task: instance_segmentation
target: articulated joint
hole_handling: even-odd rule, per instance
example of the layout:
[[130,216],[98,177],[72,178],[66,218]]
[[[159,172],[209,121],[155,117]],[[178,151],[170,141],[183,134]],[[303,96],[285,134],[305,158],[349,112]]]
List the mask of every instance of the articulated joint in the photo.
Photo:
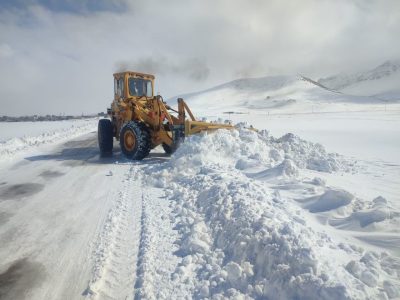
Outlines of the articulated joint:
[[180,144],[179,143],[184,141],[185,137],[185,125],[173,125],[172,128],[172,133],[173,143],[176,145]]

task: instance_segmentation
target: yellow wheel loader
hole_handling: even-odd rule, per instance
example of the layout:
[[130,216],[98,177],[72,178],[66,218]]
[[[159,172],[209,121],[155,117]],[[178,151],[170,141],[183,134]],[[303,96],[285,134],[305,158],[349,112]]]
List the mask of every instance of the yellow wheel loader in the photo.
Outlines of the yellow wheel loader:
[[222,128],[234,128],[229,124],[220,124],[197,121],[189,108],[183,99],[179,98],[177,110],[173,109],[164,102],[161,96],[154,96],[154,82],[155,78],[153,75],[127,71],[114,74],[114,99],[108,112],[110,119],[100,119],[98,125],[98,142],[101,155],[111,155],[113,148],[113,137],[120,141],[120,147],[125,156],[134,160],[140,160],[148,156],[150,150],[161,144],[167,154],[175,151],[180,143],[187,136],[205,131],[210,131]]

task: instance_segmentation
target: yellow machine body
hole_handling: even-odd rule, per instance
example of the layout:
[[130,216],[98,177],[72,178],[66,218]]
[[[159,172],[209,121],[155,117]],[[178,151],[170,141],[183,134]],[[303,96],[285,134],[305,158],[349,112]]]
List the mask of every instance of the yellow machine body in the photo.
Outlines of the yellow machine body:
[[179,98],[177,109],[173,109],[164,102],[161,96],[154,96],[154,82],[155,78],[153,75],[135,72],[127,71],[114,74],[114,99],[108,112],[111,118],[113,129],[113,135],[118,141],[121,137],[120,132],[124,125],[132,121],[140,122],[146,126],[151,138],[151,148],[164,144],[173,147],[177,146],[178,142],[187,136],[205,131],[210,131],[222,128],[235,128],[229,124],[220,124],[198,121],[193,114],[183,99]]

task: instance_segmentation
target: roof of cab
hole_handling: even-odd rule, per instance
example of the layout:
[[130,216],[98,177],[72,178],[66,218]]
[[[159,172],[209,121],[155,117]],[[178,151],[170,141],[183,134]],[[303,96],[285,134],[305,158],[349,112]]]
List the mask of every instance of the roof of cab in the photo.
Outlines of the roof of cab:
[[143,73],[131,71],[126,71],[122,72],[114,73],[113,76],[126,74],[127,72],[129,75],[141,77],[145,77],[153,79],[155,78],[154,75]]

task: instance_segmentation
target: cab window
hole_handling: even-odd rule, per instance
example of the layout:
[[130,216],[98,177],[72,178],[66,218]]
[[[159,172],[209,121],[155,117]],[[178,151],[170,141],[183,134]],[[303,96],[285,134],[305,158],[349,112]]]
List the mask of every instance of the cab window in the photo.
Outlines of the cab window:
[[142,96],[151,97],[153,96],[152,91],[152,84],[151,80],[142,79],[140,78],[130,78],[128,82],[130,96]]
[[120,96],[118,97],[123,97],[124,93],[124,89],[123,78],[119,78],[121,79],[114,79],[114,91],[115,95]]
[[152,82],[149,80],[147,80],[146,83],[147,87],[146,85],[146,96],[148,97],[152,97],[153,95]]

